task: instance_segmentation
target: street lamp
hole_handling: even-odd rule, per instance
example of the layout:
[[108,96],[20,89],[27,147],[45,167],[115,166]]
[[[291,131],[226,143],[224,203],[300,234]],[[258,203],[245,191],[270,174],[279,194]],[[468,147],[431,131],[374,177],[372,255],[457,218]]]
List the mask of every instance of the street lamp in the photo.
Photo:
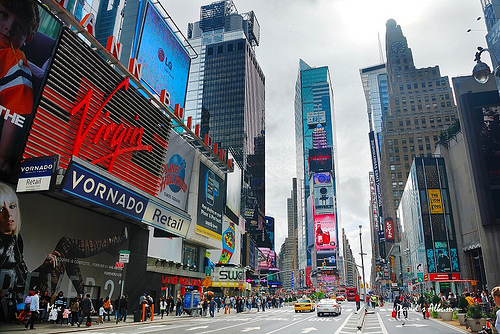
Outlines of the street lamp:
[[[483,84],[488,81],[489,77],[492,73],[489,66],[485,63],[481,61],[481,55],[484,51],[488,51],[494,63],[499,64],[494,54],[490,50],[486,48],[478,47],[478,52],[476,52],[474,61],[476,61],[476,64],[473,69],[472,73],[475,80],[479,83]],[[497,66],[493,72],[494,76],[500,77],[500,73],[499,68],[500,66]]]
[[366,284],[364,266],[364,260],[363,255],[364,257],[365,253],[363,253],[362,242],[362,235],[361,228],[362,230],[362,225],[359,225],[359,230],[360,230],[359,234],[360,238],[360,246],[361,254],[360,252],[361,258],[361,265],[363,281],[363,286],[364,300],[366,304],[366,296],[367,298],[366,289]]

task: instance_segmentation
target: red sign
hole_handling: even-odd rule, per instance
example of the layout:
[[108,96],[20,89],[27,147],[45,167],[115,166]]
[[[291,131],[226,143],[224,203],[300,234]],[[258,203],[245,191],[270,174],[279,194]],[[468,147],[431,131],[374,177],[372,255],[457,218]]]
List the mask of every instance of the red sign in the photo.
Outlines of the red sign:
[[460,278],[460,273],[429,273],[430,282],[431,281],[448,281],[459,280]]
[[386,240],[394,240],[394,226],[393,221],[392,219],[388,220],[390,219],[386,220],[385,221],[385,236]]
[[183,286],[202,286],[203,284],[203,280],[199,279],[175,276],[167,275],[163,275],[162,278],[162,284],[179,284]]
[[116,262],[115,267],[118,268],[124,268],[124,263],[122,262]]

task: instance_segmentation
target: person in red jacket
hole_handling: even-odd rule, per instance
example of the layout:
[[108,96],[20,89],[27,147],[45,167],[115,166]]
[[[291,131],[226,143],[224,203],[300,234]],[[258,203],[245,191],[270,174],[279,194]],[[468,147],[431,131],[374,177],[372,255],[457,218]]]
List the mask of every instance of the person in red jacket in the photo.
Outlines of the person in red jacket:
[[355,294],[355,299],[357,311],[360,309],[360,297],[358,293]]

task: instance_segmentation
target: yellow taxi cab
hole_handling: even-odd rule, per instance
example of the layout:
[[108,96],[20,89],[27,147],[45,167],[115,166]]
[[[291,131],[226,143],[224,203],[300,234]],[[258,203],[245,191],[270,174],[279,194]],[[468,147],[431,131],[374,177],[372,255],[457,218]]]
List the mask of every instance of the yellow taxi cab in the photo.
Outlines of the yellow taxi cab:
[[302,298],[296,301],[294,308],[296,313],[304,311],[308,311],[311,312],[315,311],[315,306],[311,299],[306,298]]

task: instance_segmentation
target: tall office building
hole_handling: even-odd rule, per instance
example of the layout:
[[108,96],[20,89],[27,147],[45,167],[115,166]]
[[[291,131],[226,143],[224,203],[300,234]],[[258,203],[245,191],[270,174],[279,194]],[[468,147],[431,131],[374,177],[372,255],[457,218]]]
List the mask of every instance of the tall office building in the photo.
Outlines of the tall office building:
[[[416,68],[414,64],[412,51],[409,47],[401,27],[391,18],[386,24],[386,48],[389,104],[387,112],[383,116],[382,143],[380,167],[381,171],[381,184],[384,222],[396,222],[396,212],[414,158],[432,156],[441,131],[445,130],[457,120],[457,112],[448,77],[440,74],[439,66]],[[397,242],[398,234],[396,230],[395,241]]]
[[301,180],[298,183],[298,225],[299,269],[309,267],[313,273],[320,269],[335,270],[336,266],[338,240],[336,198],[336,177],[334,167],[335,140],[333,110],[333,94],[328,67],[324,66],[315,68],[311,67],[300,59],[298,77],[296,82],[295,105],[296,160],[297,177]]
[[260,230],[265,224],[265,132],[265,77],[255,55],[255,47],[259,45],[260,29],[257,19],[253,11],[241,15],[232,0],[225,0],[212,3],[201,7],[199,21],[188,24],[187,39],[199,56],[191,61],[186,98],[184,118],[192,117],[193,126],[199,125],[202,138],[207,134],[211,137],[212,143],[218,143],[220,148],[231,149],[234,157],[244,169],[243,188],[243,206],[242,211],[245,218]]
[[283,288],[288,289],[294,289],[300,285],[298,283],[300,278],[298,274],[297,257],[297,178],[292,178],[292,188],[290,196],[287,200],[287,227],[288,232],[284,242],[281,247],[280,254],[280,265],[282,284]]
[[370,188],[373,192],[370,203],[371,211],[370,220],[371,231],[373,231],[373,240],[374,250],[373,258],[377,261],[381,258],[385,258],[385,239],[383,221],[383,205],[381,195],[380,172],[381,146],[382,138],[383,118],[388,109],[388,99],[387,76],[386,63],[360,69],[360,74],[362,81],[367,107],[369,127],[369,135],[372,165],[373,170],[370,174]]

